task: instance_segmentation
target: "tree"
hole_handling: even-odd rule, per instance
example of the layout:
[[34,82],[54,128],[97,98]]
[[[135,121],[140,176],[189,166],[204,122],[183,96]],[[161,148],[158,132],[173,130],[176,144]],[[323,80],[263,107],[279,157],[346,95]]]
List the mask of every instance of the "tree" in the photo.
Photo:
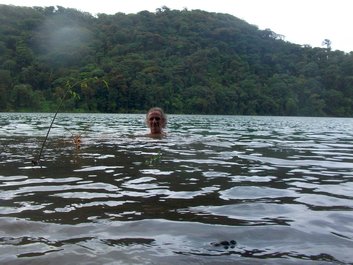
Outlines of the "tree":
[[328,39],[324,39],[322,42],[322,46],[326,46],[327,51],[328,50],[331,50],[331,44],[332,44],[330,40]]
[[12,80],[10,71],[6,70],[0,70],[0,111],[5,111],[8,109],[9,105],[8,101],[9,93],[11,86]]
[[[95,17],[87,13],[61,7],[29,8],[0,5],[0,101],[2,110],[55,110],[58,102],[69,84],[76,85],[74,91],[80,97],[67,99],[63,111],[142,112],[154,105],[162,106],[169,112],[185,113],[283,115],[328,115],[353,116],[352,100],[353,96],[353,52],[349,54],[339,51],[331,51],[331,40],[324,39],[324,48],[313,48],[285,42],[282,36],[269,29],[263,30],[231,15],[205,12],[200,10],[172,10],[165,6],[153,12],[143,11],[137,14],[118,13],[113,15],[100,14]],[[108,88],[103,84],[102,79],[108,83]],[[19,97],[23,93],[25,101]]]

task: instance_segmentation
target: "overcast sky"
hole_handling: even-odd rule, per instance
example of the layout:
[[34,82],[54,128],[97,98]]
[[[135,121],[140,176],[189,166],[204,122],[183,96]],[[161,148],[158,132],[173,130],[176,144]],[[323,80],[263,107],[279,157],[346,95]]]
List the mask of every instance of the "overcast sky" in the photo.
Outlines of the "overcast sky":
[[158,8],[165,6],[171,9],[176,9],[180,10],[186,8],[189,10],[199,9],[211,12],[227,13],[242,19],[251,24],[258,26],[259,29],[270,29],[276,33],[285,36],[285,40],[291,42],[299,44],[307,44],[313,47],[323,47],[322,43],[324,39],[329,39],[333,50],[341,50],[347,52],[353,51],[353,35],[352,31],[353,21],[353,16],[351,15],[353,8],[353,0],[242,0],[129,0],[45,0],[0,0],[0,4],[10,4],[18,6],[60,6],[73,8],[90,13],[94,15],[98,13],[114,14],[119,12],[128,13],[136,13],[143,10],[147,10],[153,12]]

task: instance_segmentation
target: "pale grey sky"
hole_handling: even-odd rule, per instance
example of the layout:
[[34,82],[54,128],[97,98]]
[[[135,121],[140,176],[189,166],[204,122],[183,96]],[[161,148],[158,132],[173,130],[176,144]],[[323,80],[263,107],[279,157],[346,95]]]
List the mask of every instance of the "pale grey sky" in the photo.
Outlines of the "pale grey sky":
[[131,0],[102,0],[98,1],[92,0],[0,0],[0,4],[10,4],[18,6],[60,6],[73,8],[90,13],[94,15],[98,13],[114,14],[119,12],[128,13],[136,13],[143,10],[147,10],[153,12],[158,8],[166,6],[172,9],[176,9],[180,10],[186,8],[189,10],[198,9],[213,12],[228,13],[246,21],[251,24],[258,26],[259,30],[268,28],[277,33],[285,36],[285,40],[291,42],[299,44],[307,44],[313,47],[322,47],[322,40],[327,39],[331,40],[333,50],[341,50],[347,52],[353,51],[353,36],[351,28],[353,24],[353,16],[351,15],[353,4],[353,0],[243,0]]

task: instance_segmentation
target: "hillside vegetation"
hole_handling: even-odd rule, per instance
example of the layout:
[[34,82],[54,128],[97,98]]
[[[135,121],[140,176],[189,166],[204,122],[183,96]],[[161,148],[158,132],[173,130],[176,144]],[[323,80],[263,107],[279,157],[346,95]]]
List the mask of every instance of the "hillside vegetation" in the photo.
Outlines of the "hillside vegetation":
[[353,116],[353,52],[332,51],[330,47],[318,48],[297,45],[284,41],[283,37],[270,30],[260,30],[255,26],[228,14],[212,13],[199,10],[171,10],[164,6],[153,13],[146,11],[135,14],[118,13],[114,15],[100,14],[96,16],[76,10],[59,7],[20,7],[0,5],[0,111],[55,111],[60,100],[69,88],[71,94],[64,102],[63,111],[98,112],[141,112],[155,105],[162,107],[169,113],[288,115],[323,116]]

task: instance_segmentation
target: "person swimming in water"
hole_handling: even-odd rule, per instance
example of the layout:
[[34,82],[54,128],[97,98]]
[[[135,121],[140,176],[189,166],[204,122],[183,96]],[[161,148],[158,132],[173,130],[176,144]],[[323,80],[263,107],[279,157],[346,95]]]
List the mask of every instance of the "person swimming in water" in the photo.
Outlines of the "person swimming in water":
[[165,134],[166,133],[162,130],[166,127],[167,122],[167,118],[162,108],[157,107],[153,107],[147,112],[146,117],[146,123],[150,130],[149,136],[164,136]]

